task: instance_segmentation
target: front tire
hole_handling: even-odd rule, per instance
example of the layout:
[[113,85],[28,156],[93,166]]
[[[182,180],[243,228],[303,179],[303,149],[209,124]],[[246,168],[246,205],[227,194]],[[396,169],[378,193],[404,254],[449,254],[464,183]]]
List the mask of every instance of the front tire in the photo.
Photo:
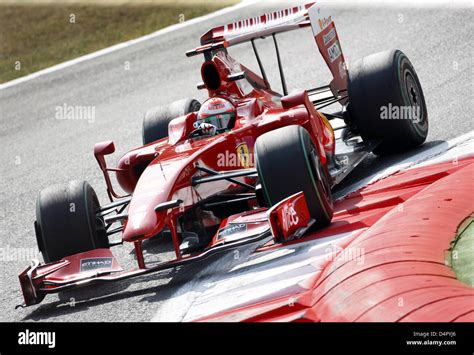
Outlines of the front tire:
[[315,226],[319,228],[327,226],[331,221],[333,214],[333,201],[330,188],[330,176],[320,161],[318,152],[308,132],[302,126],[291,125],[264,134],[257,139],[255,146],[256,164],[259,177],[267,204],[271,206],[296,193],[303,191],[311,217],[316,221]]
[[364,140],[380,139],[381,143],[373,152],[381,155],[400,151],[420,145],[425,141],[428,133],[428,115],[424,95],[415,69],[405,54],[399,50],[391,50],[370,55],[354,63],[349,69],[349,111],[352,125],[361,135]]
[[35,226],[38,245],[45,262],[54,262],[67,256],[99,248],[109,248],[108,239],[102,224],[96,219],[95,212],[99,207],[99,202],[96,194],[92,187],[85,181],[71,181],[66,188],[57,185],[49,187],[41,191],[38,197],[36,207],[36,218]]

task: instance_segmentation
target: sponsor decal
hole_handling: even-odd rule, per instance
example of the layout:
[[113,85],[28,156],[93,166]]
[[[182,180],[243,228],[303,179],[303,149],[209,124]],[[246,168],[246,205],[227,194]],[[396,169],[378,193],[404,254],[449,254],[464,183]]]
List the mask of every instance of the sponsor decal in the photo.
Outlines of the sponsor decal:
[[327,34],[323,35],[323,41],[324,45],[326,45],[332,40],[336,37],[336,33],[334,28],[332,28]]
[[332,21],[332,20],[331,16],[327,16],[329,17],[324,17],[320,19],[318,19],[319,26],[321,30],[325,29]]
[[237,155],[240,165],[245,168],[250,168],[251,164],[250,159],[249,149],[246,143],[240,143],[236,148]]
[[337,58],[341,56],[341,51],[337,41],[334,44],[330,46],[327,50],[329,57],[331,63],[335,61]]
[[87,271],[101,269],[107,269],[112,268],[113,258],[111,257],[102,257],[98,258],[93,258],[81,259],[80,262],[80,272]]
[[247,226],[244,222],[239,224],[232,224],[220,230],[219,230],[217,239],[220,240],[229,236],[235,234],[247,231]]
[[252,154],[246,142],[238,144],[235,149],[235,153],[227,150],[223,153],[217,154],[217,164],[219,167],[240,168],[249,168],[255,166],[255,161],[253,153]]
[[297,225],[299,222],[299,217],[294,207],[294,203],[289,203],[291,204],[284,205],[282,211],[282,215],[283,229],[288,230],[293,226]]
[[297,15],[306,10],[306,6],[299,6],[291,8],[277,11],[260,16],[238,21],[227,25],[223,26],[224,31],[224,35],[233,34],[244,32],[252,29],[253,28],[257,29],[264,28],[268,25],[270,25],[287,22],[292,22],[297,19]]
[[209,110],[219,110],[225,108],[225,105],[223,103],[219,102],[213,102],[211,101],[209,105]]

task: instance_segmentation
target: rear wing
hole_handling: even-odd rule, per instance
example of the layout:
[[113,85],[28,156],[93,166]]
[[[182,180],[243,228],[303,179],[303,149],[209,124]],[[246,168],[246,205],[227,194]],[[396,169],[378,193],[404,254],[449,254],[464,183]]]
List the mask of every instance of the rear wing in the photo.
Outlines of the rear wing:
[[257,37],[263,37],[277,33],[293,30],[304,27],[310,26],[308,14],[308,9],[315,3],[311,3],[304,5],[278,11],[220,26],[213,28],[201,36],[201,45],[209,44],[224,41],[231,45],[245,42]]
[[254,39],[301,28],[310,26],[308,10],[315,3],[308,4],[274,12],[224,25],[213,28],[201,36],[201,46],[187,52],[186,55],[191,56],[222,48],[226,48],[241,43],[248,42]]
[[318,49],[333,75],[333,80],[330,85],[333,92],[336,96],[347,90],[347,69],[337,33],[332,17],[322,2],[318,3],[313,2],[307,4],[277,11],[213,28],[201,36],[201,46],[187,52],[188,57],[200,54],[204,54],[238,44],[269,36],[275,36],[276,34],[311,26]]

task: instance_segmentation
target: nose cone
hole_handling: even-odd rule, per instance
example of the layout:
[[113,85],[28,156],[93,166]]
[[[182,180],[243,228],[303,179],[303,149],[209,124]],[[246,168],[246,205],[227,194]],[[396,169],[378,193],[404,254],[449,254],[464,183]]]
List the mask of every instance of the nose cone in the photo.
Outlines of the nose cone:
[[159,233],[164,228],[166,221],[166,213],[162,212],[156,213],[151,206],[147,206],[147,208],[130,214],[129,215],[123,234],[123,240],[128,242],[132,242],[137,240],[151,237]]
[[[159,204],[167,201],[172,186],[166,178],[170,176],[161,169],[159,165],[152,162],[143,173],[136,186],[128,211],[128,219],[122,236],[123,240],[128,242],[151,237],[159,233],[165,225],[167,215],[166,211],[157,212],[153,209]],[[169,180],[174,182],[174,179]]]
[[[182,144],[177,146],[173,146],[164,151],[147,166],[140,177],[135,187],[132,199],[129,206],[128,217],[122,237],[123,240],[129,242],[152,237],[161,232],[169,221],[169,210],[165,211],[156,212],[155,207],[161,204],[172,200],[174,195],[180,193],[183,189],[183,185],[189,184],[193,173],[193,162],[200,154],[208,149],[209,143],[204,140],[193,145],[189,144]],[[189,196],[183,199],[191,203]]]

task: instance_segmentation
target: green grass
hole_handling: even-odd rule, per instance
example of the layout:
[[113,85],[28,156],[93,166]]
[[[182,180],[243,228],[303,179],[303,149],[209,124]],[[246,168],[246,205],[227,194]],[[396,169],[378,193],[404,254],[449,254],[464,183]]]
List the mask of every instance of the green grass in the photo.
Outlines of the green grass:
[[463,222],[459,229],[457,238],[456,239],[451,254],[451,265],[456,274],[457,278],[461,281],[473,287],[474,287],[474,220],[472,216]]
[[[112,3],[103,0],[96,3],[71,2],[61,3],[44,3],[40,2],[26,3],[19,2],[13,3],[0,2],[0,82],[5,82],[112,45],[148,34],[173,24],[212,12],[236,2],[232,1],[195,2],[156,0],[144,3]],[[71,23],[72,13],[75,17],[75,22]],[[196,38],[196,46],[200,39]]]

